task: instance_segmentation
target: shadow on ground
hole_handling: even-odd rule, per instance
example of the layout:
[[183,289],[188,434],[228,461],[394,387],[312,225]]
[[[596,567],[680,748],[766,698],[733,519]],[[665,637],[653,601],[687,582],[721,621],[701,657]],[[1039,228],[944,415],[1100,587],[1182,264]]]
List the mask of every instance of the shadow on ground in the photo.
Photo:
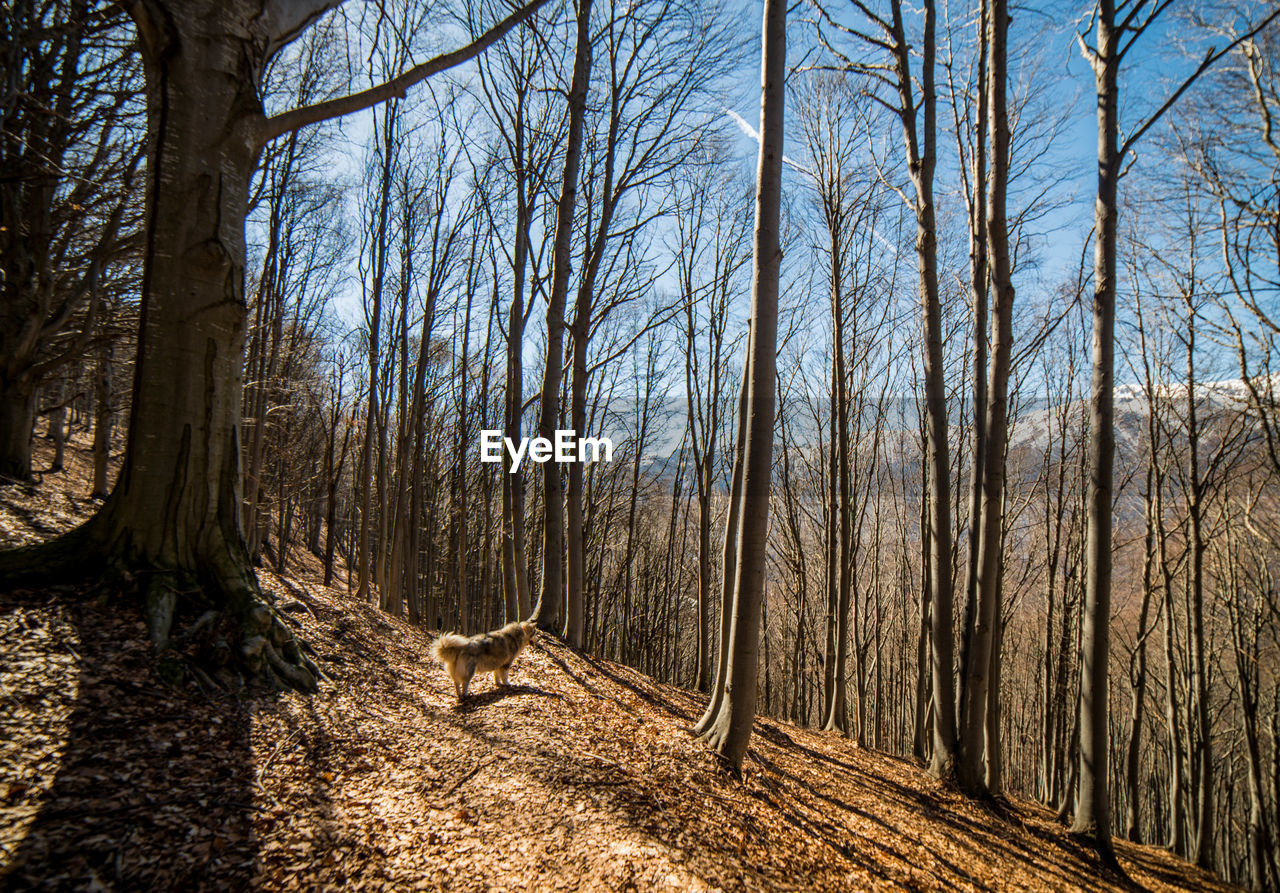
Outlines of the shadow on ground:
[[13,889],[229,889],[247,886],[254,874],[257,851],[252,825],[256,804],[249,706],[230,696],[203,697],[190,688],[174,689],[159,680],[140,614],[130,602],[99,608],[81,592],[0,594],[0,654],[13,670],[5,676],[6,747],[1,789],[0,885]]

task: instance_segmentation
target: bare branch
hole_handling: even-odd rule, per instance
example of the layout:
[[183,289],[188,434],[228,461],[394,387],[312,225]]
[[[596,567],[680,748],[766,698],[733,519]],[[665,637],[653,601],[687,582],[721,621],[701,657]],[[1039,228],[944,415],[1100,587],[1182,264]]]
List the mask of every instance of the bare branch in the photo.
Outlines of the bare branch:
[[1161,118],[1194,83],[1197,79],[1215,63],[1246,41],[1252,38],[1280,16],[1279,6],[1254,27],[1219,50],[1209,49],[1201,63],[1148,119],[1144,122],[1124,141],[1118,156],[1123,158],[1146,132],[1158,122]]
[[299,128],[362,110],[393,97],[403,97],[408,89],[434,75],[466,62],[475,57],[502,38],[508,31],[530,18],[547,0],[533,0],[500,22],[467,46],[435,57],[384,83],[356,93],[288,111],[264,120],[257,129],[256,138],[260,146],[284,134]]

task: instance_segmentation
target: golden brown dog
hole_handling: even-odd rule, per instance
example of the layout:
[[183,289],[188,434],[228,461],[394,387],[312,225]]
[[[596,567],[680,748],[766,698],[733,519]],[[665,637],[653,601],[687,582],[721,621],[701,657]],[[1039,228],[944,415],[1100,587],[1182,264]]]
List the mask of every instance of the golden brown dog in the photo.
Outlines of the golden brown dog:
[[493,672],[496,686],[507,685],[510,667],[522,649],[535,638],[536,626],[529,622],[512,622],[501,628],[484,634],[468,637],[452,633],[442,634],[432,645],[430,651],[432,657],[446,668],[455,685],[455,690],[459,704],[466,698],[469,685],[476,672]]

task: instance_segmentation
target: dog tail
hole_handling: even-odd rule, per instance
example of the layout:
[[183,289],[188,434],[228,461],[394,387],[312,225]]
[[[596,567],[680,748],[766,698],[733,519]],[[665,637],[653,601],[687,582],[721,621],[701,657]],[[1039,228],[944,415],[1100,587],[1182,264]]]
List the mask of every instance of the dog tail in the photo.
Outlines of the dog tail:
[[442,664],[452,664],[457,658],[469,641],[466,637],[452,633],[446,633],[438,637],[431,645],[429,651],[431,658]]

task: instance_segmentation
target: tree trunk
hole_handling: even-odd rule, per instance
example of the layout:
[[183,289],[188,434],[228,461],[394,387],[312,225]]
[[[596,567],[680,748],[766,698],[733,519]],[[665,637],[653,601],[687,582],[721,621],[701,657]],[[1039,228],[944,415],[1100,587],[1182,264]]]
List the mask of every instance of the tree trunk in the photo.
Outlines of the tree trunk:
[[[821,721],[825,729],[835,709],[837,679],[836,670],[839,600],[839,547],[840,543],[838,469],[838,400],[836,383],[840,368],[835,347],[841,339],[837,328],[833,328],[833,348],[828,429],[828,444],[824,541],[825,625],[825,641],[822,655],[823,685],[823,698],[821,706]],[[837,297],[832,296],[833,322],[838,320],[835,310]]]
[[1096,85],[1098,141],[1098,175],[1096,199],[1092,363],[1089,439],[1089,473],[1086,556],[1086,603],[1083,615],[1081,660],[1079,792],[1072,832],[1089,837],[1106,860],[1114,861],[1111,834],[1109,787],[1109,715],[1108,668],[1111,615],[1113,469],[1115,445],[1113,392],[1117,205],[1116,196],[1119,168],[1118,137],[1117,36],[1114,32],[1115,0],[1098,0]]
[[[930,555],[932,548],[929,538],[928,510],[928,498],[921,498],[919,515],[921,573],[919,584],[919,625],[916,641],[916,660],[915,711],[913,727],[913,754],[922,761],[929,759],[931,704],[930,632],[932,628]],[[922,492],[928,492],[928,465],[923,468]]]
[[59,405],[49,412],[48,437],[54,443],[54,455],[48,473],[58,473],[64,471],[65,453],[68,419],[68,409],[64,401],[60,401]]
[[776,386],[776,351],[781,250],[779,239],[785,98],[786,0],[765,0],[762,45],[762,102],[754,248],[754,266],[749,363],[748,419],[743,472],[732,619],[721,708],[703,736],[729,767],[740,771],[756,714],[758,647],[765,576]]
[[1003,792],[1004,767],[1002,747],[1001,725],[1003,714],[999,696],[1003,666],[1001,658],[1001,646],[1006,626],[1002,618],[1003,582],[1001,578],[997,599],[997,614],[992,633],[993,639],[990,655],[989,695],[987,699],[985,748],[986,762],[986,792],[992,796],[1000,796]]
[[21,481],[31,480],[31,446],[35,424],[38,393],[27,381],[23,380],[18,382],[0,382],[0,477]]
[[[524,300],[525,277],[528,249],[529,220],[532,213],[526,193],[522,172],[518,172],[516,224],[513,269],[513,295],[507,322],[507,359],[504,410],[504,436],[517,444],[521,438],[523,399],[523,342],[526,319]],[[505,462],[502,473],[502,495],[503,511],[501,557],[505,611],[508,621],[528,619],[532,609],[525,550],[524,476],[521,470],[512,471]],[[524,123],[517,121],[516,132],[517,155],[523,163]]]
[[[562,379],[564,315],[572,261],[572,231],[580,170],[584,123],[592,60],[590,22],[592,0],[579,0],[576,21],[576,53],[569,98],[569,119],[561,193],[558,201],[550,287],[547,311],[547,350],[540,402],[539,436],[553,442],[559,421],[559,399]],[[541,584],[539,598],[534,613],[538,627],[560,634],[565,597],[563,572],[564,504],[561,470],[557,461],[543,463],[543,490],[544,512]]]
[[[583,508],[584,498],[584,460],[580,457],[569,466],[566,506],[567,516],[566,569],[566,617],[565,638],[573,648],[584,648],[584,586],[585,560]],[[569,427],[577,438],[585,437],[587,372],[586,355],[590,323],[589,310],[585,319],[576,319],[571,333],[572,345],[571,351],[570,418]]]
[[[331,586],[333,579],[333,569],[337,537],[336,531],[337,521],[337,488],[340,481],[350,435],[350,428],[345,432],[341,458],[331,466],[326,481],[326,510],[325,523],[326,533],[323,560],[324,573],[323,580],[325,586]],[[333,444],[331,439],[329,452],[331,462]]]
[[103,338],[97,349],[97,361],[95,371],[94,433],[93,446],[93,472],[90,498],[105,498],[108,494],[109,484],[108,477],[110,448],[114,414],[112,387],[112,365],[114,349],[110,339]]
[[1196,815],[1191,857],[1200,867],[1213,871],[1215,863],[1214,840],[1214,821],[1217,805],[1214,801],[1214,774],[1208,688],[1208,667],[1205,649],[1204,596],[1203,568],[1206,546],[1203,528],[1204,502],[1204,483],[1199,461],[1199,433],[1195,362],[1196,340],[1196,320],[1191,298],[1184,295],[1187,312],[1185,339],[1186,347],[1186,377],[1188,468],[1186,483],[1188,534],[1187,550],[1191,645],[1190,663],[1193,683],[1193,704],[1198,735],[1196,773],[1197,790],[1195,799]]
[[140,331],[129,435],[119,482],[101,512],[82,527],[44,547],[8,553],[0,564],[0,578],[19,568],[30,574],[52,563],[79,570],[108,562],[159,572],[147,575],[146,602],[150,635],[159,648],[168,644],[174,618],[189,607],[216,612],[233,634],[210,639],[212,652],[236,647],[216,664],[235,658],[249,673],[275,676],[295,688],[314,689],[315,669],[301,654],[295,640],[262,599],[248,559],[240,523],[239,430],[246,309],[244,289],[245,245],[243,226],[250,178],[258,152],[253,130],[262,108],[254,87],[264,59],[254,24],[255,7],[250,3],[192,1],[136,7],[146,71],[149,181]]
[[1149,636],[1148,621],[1153,585],[1153,567],[1155,556],[1155,539],[1154,526],[1158,521],[1154,512],[1155,503],[1152,487],[1163,485],[1155,470],[1155,458],[1153,453],[1149,461],[1146,484],[1147,493],[1146,526],[1144,541],[1143,591],[1138,624],[1138,639],[1133,657],[1131,674],[1132,698],[1124,777],[1125,793],[1125,838],[1132,842],[1141,842],[1139,770],[1142,726],[1147,678],[1147,641]]
[[695,734],[704,735],[719,716],[725,697],[731,640],[735,586],[741,529],[742,492],[746,458],[746,445],[750,412],[750,375],[754,326],[749,322],[746,353],[743,364],[743,374],[739,396],[736,437],[728,507],[722,549],[721,605],[716,674],[711,687],[711,697],[705,712],[692,729]]
[[849,734],[847,702],[847,661],[849,642],[849,616],[851,600],[852,520],[850,473],[850,446],[844,323],[845,311],[842,290],[841,244],[844,213],[842,207],[828,223],[831,254],[831,281],[833,330],[832,405],[834,438],[831,444],[829,509],[832,513],[829,543],[832,553],[828,558],[829,573],[834,570],[834,635],[828,633],[828,646],[834,646],[834,666],[828,669],[827,680],[830,686],[824,698],[825,715],[823,729]]
[[991,0],[989,29],[990,57],[989,79],[991,147],[991,175],[986,222],[994,306],[991,337],[992,350],[983,426],[985,439],[982,455],[980,526],[974,529],[979,536],[975,620],[963,688],[957,780],[963,790],[973,793],[985,791],[984,761],[988,698],[998,698],[998,691],[990,686],[990,669],[1000,656],[993,644],[998,640],[1003,544],[1003,512],[1008,379],[1010,374],[1014,290],[1012,285],[1006,210],[1010,136],[1006,101],[1008,0]]

